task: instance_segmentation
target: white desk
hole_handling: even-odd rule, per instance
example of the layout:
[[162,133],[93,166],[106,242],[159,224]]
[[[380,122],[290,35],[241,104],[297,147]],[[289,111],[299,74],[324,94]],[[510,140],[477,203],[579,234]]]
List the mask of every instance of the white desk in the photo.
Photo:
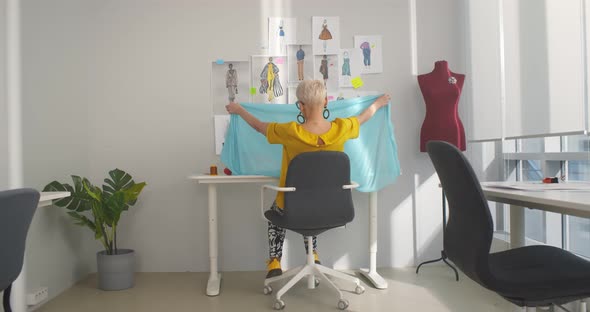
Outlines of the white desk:
[[[13,284],[11,296],[11,300],[13,311],[27,311],[26,298],[26,286],[24,282],[24,276],[26,276],[27,267],[25,262],[17,279]],[[39,201],[37,207],[43,207],[50,206],[54,200],[68,197],[71,195],[70,192],[40,192],[40,196]]]
[[512,248],[525,246],[525,226],[524,207],[586,218],[590,218],[590,191],[553,190],[543,191],[529,191],[506,189],[487,186],[485,182],[481,185],[487,200],[508,204],[510,205],[510,243]]
[[[221,275],[218,271],[218,232],[217,209],[217,184],[240,183],[277,183],[279,179],[265,176],[230,176],[220,175],[216,176],[204,175],[192,175],[188,179],[195,180],[200,184],[208,184],[208,205],[209,227],[209,246],[210,268],[210,275],[208,280],[206,294],[210,296],[214,296],[219,295]],[[380,276],[376,270],[377,240],[377,193],[373,192],[369,194],[369,268],[360,272],[371,281],[376,288],[383,289],[388,287],[387,282]]]
[[39,202],[38,207],[44,207],[52,205],[53,201],[59,199],[68,197],[71,195],[70,192],[40,192],[40,198]]

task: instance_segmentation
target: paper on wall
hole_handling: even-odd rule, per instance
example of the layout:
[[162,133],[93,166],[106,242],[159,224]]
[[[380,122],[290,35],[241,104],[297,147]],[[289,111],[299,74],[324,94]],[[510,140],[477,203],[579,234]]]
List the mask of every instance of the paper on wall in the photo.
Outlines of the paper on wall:
[[230,115],[215,115],[214,118],[215,141],[215,147],[216,155],[220,155],[223,147],[223,144],[225,140],[225,136],[229,125],[230,119]]

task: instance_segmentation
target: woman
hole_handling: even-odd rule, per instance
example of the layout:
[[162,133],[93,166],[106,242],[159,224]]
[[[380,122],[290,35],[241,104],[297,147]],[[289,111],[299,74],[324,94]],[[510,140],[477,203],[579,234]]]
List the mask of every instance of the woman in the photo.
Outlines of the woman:
[[[279,186],[285,186],[287,169],[291,160],[300,153],[319,151],[344,151],[344,144],[347,140],[357,138],[362,124],[370,119],[378,109],[387,105],[390,99],[389,95],[384,95],[379,98],[360,115],[347,118],[338,118],[328,122],[329,114],[327,107],[327,94],[325,86],[318,80],[304,80],[297,88],[296,92],[298,100],[297,105],[300,111],[297,117],[299,124],[295,122],[283,123],[269,123],[260,121],[249,113],[239,103],[230,103],[225,107],[230,114],[237,114],[245,120],[249,125],[262,134],[266,136],[269,144],[283,144],[282,160]],[[286,230],[268,222],[269,254],[270,258],[267,262],[267,278],[278,276],[282,274],[280,262]],[[276,199],[270,209],[281,213],[284,206],[284,196],[283,192],[278,192]],[[319,264],[319,258],[317,252],[317,241],[314,235],[313,240],[313,250],[315,261]]]

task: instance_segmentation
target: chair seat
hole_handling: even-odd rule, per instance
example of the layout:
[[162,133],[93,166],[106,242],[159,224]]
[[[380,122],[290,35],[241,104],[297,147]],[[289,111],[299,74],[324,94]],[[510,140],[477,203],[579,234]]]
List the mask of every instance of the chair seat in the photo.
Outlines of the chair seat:
[[288,229],[297,233],[301,234],[305,236],[316,236],[322,233],[335,227],[336,226],[332,226],[325,228],[304,229],[292,228],[283,215],[273,210],[267,210],[264,214],[267,220],[273,224],[282,228]]
[[499,289],[492,289],[509,300],[520,305],[534,306],[555,303],[565,302],[581,298],[590,297],[590,262],[579,257],[570,252],[552,246],[527,246],[489,255],[489,268]]

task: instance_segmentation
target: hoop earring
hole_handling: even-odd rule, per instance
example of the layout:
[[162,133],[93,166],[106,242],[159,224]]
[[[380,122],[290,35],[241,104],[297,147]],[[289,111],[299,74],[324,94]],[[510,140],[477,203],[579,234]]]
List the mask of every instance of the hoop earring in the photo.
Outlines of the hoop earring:
[[330,115],[330,111],[326,108],[328,107],[325,107],[323,113],[323,115],[324,119],[328,119]]
[[301,112],[297,115],[297,121],[301,124],[303,124],[305,121],[305,117],[303,116]]

